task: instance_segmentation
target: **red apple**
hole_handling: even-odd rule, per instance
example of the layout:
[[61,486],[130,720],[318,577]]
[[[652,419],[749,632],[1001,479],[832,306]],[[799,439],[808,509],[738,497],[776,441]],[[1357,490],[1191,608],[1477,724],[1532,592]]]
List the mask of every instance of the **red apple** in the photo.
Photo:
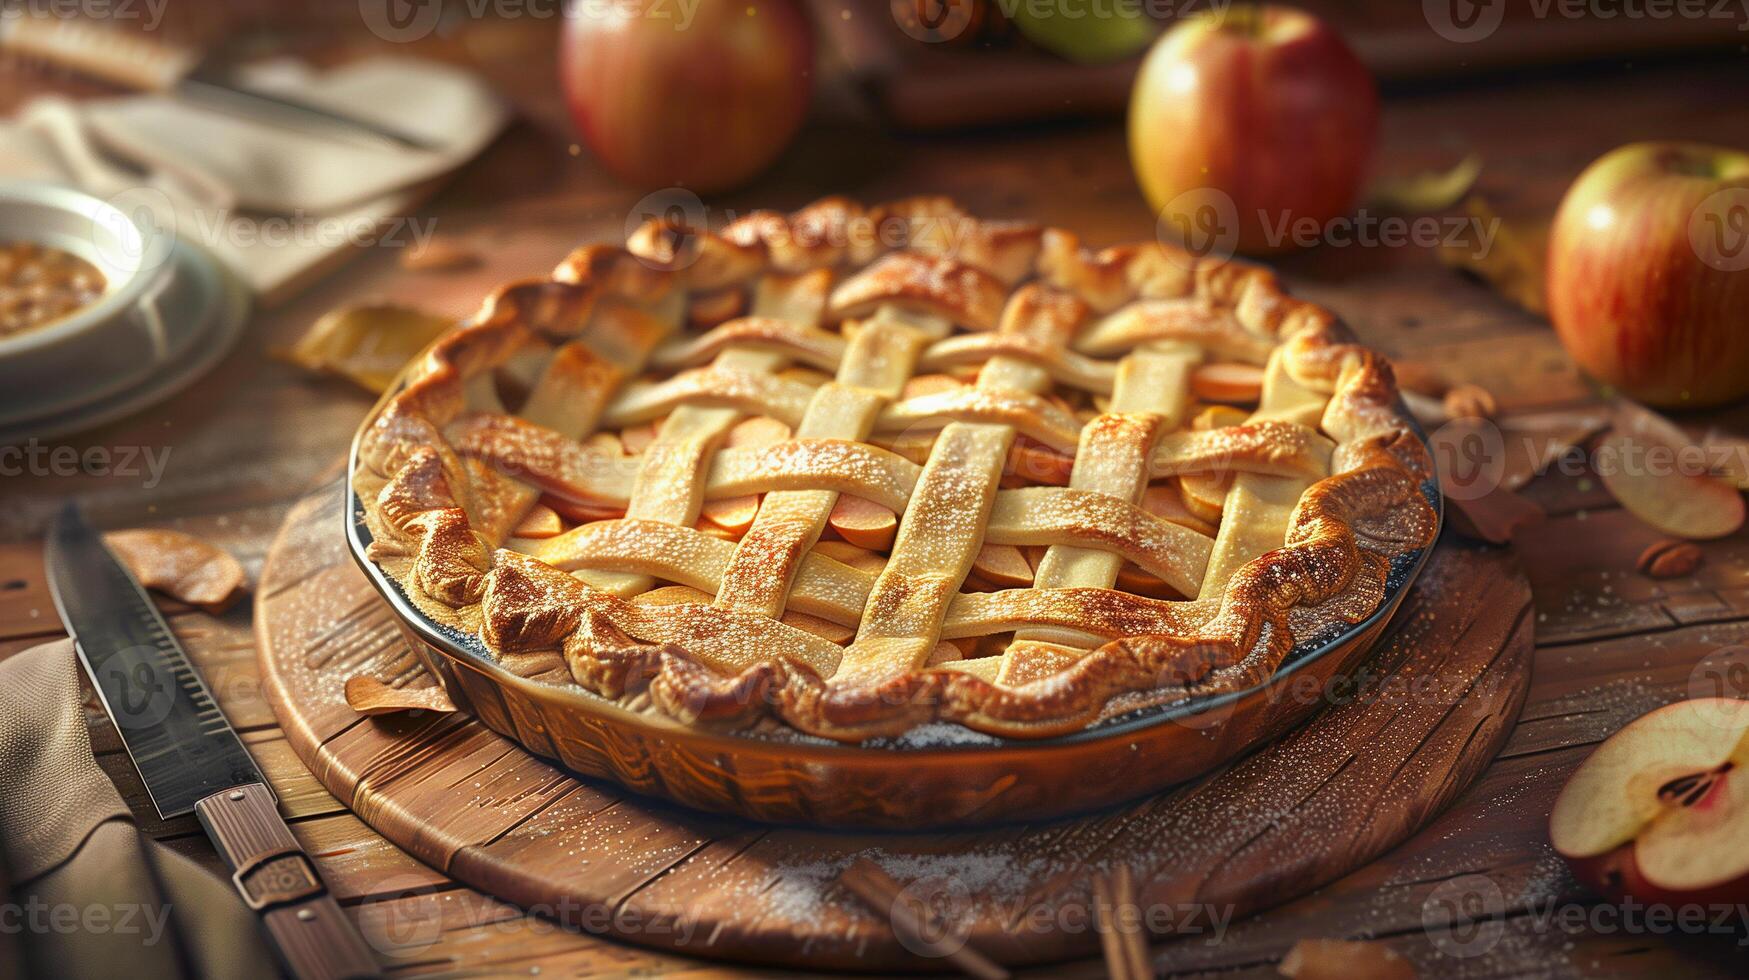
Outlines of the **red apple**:
[[1749,395],[1749,204],[1749,154],[1697,144],[1639,143],[1613,150],[1592,164],[1568,190],[1555,219],[1549,243],[1547,285],[1550,316],[1567,350],[1583,370],[1635,399],[1661,406],[1708,406]]
[[571,113],[588,146],[609,170],[643,190],[680,184],[700,193],[721,190],[743,183],[767,167],[783,150],[802,123],[811,95],[814,44],[811,26],[797,0],[593,0],[568,5],[561,54],[561,78]]
[[[1237,228],[1220,230],[1240,252],[1267,253],[1294,247],[1294,223],[1320,228],[1349,209],[1365,180],[1376,141],[1379,101],[1373,78],[1339,35],[1316,17],[1287,7],[1233,7],[1180,20],[1152,49],[1138,74],[1129,105],[1128,133],[1132,164],[1145,195],[1165,225],[1204,239],[1212,232],[1206,207],[1213,198]],[[1192,240],[1192,248],[1207,248],[1210,242]]]
[[1675,703],[1641,716],[1605,741],[1577,770],[1557,798],[1550,819],[1550,840],[1582,882],[1617,902],[1627,895],[1641,902],[1674,907],[1689,904],[1735,904],[1749,902],[1749,701],[1704,697]]

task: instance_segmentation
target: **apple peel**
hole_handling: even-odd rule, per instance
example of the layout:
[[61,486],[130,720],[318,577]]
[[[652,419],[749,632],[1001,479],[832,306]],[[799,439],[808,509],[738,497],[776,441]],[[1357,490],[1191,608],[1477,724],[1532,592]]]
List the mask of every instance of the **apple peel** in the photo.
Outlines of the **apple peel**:
[[142,585],[216,615],[226,611],[246,590],[246,576],[239,562],[227,552],[193,535],[166,529],[134,529],[105,533],[104,542]]

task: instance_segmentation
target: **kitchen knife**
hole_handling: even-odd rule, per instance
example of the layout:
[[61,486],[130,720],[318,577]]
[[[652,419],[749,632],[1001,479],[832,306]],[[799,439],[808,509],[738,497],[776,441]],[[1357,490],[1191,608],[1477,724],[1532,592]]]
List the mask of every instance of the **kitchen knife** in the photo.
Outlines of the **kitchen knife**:
[[46,544],[46,564],[53,600],[87,671],[161,817],[166,819],[193,812],[233,872],[233,883],[247,905],[258,913],[291,975],[299,980],[377,976],[380,972],[371,950],[329,893],[311,861],[279,815],[275,797],[161,615],[130,572],[116,560],[95,530],[70,503],[51,528]]
[[429,151],[439,148],[433,141],[375,121],[364,120],[294,97],[241,87],[227,80],[202,74],[198,53],[75,18],[50,17],[0,13],[0,51],[14,52],[130,89],[165,92],[238,116],[281,125],[324,137],[348,139],[363,143]]

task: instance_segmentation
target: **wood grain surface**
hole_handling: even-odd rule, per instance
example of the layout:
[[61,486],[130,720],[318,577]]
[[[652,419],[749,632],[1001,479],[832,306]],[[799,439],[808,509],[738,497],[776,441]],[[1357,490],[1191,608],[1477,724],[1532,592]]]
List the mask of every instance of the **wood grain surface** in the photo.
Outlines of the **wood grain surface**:
[[341,688],[352,676],[370,676],[396,686],[435,686],[339,538],[346,501],[337,484],[294,505],[263,569],[255,619],[267,696],[295,751],[338,800],[407,852],[474,887],[587,929],[697,955],[822,968],[899,969],[932,966],[897,939],[884,915],[853,900],[834,879],[851,861],[868,856],[908,889],[926,891],[956,934],[1004,963],[1045,962],[1095,953],[1090,878],[1098,871],[1126,864],[1138,875],[1141,905],[1169,931],[1210,928],[1324,885],[1396,844],[1445,807],[1489,763],[1504,740],[1528,690],[1531,639],[1529,587],[1511,556],[1446,542],[1436,552],[1367,666],[1349,682],[1289,686],[1275,695],[1327,707],[1305,728],[1183,790],[1078,819],[950,833],[872,834],[775,827],[676,808],[603,782],[573,778],[461,713],[362,719],[345,704]]
[[[261,313],[221,368],[168,402],[120,423],[36,447],[36,457],[0,457],[0,657],[62,635],[42,581],[39,537],[47,517],[74,496],[106,527],[173,526],[228,548],[255,572],[290,507],[320,481],[373,399],[341,382],[308,376],[271,356],[333,306],[375,296],[465,316],[494,284],[546,271],[579,241],[616,241],[643,190],[612,182],[578,144],[556,84],[556,31],[550,19],[463,16],[417,45],[388,43],[364,30],[356,4],[296,5],[254,0],[188,0],[165,6],[162,36],[177,41],[236,40],[221,56],[290,54],[332,64],[365,54],[438,57],[482,73],[513,105],[519,122],[418,214],[441,238],[480,254],[475,269],[441,274],[401,269],[393,241],[360,253],[354,262],[288,305]],[[1174,977],[1274,978],[1279,960],[1299,937],[1364,937],[1390,944],[1430,975],[1478,978],[1740,976],[1744,953],[1737,935],[1693,935],[1556,915],[1597,908],[1547,846],[1547,812],[1561,784],[1598,742],[1644,711],[1703,690],[1710,665],[1749,644],[1749,532],[1702,545],[1707,562],[1691,577],[1655,582],[1633,572],[1635,558],[1656,533],[1616,507],[1581,458],[1575,468],[1538,476],[1524,490],[1552,516],[1516,547],[1533,589],[1537,650],[1527,705],[1495,763],[1420,833],[1323,889],[1224,928],[1157,945],[1156,966]],[[303,765],[264,697],[248,603],[218,618],[172,606],[171,623],[272,783],[288,822],[396,976],[771,976],[574,931],[473,890],[411,857],[345,809]],[[1749,63],[1738,54],[1676,63],[1618,62],[1569,73],[1541,72],[1396,90],[1384,101],[1378,171],[1392,175],[1448,165],[1470,151],[1485,160],[1480,189],[1504,214],[1550,214],[1571,178],[1602,152],[1635,139],[1686,139],[1742,146],[1749,120]],[[1121,124],[1079,124],[935,138],[898,137],[868,123],[861,94],[825,61],[810,123],[773,171],[742,190],[710,198],[713,218],[842,192],[867,201],[922,192],[950,193],[978,214],[1034,219],[1078,230],[1093,245],[1148,237],[1154,221],[1131,176]],[[1293,290],[1339,312],[1370,345],[1493,389],[1506,413],[1586,404],[1593,398],[1545,323],[1442,265],[1428,247],[1322,247],[1275,260]],[[192,818],[159,822],[96,702],[88,703],[94,746],[149,834],[219,871],[218,858]],[[37,94],[110,95],[101,87],[0,58],[0,110],[11,112]],[[1487,943],[1456,948],[1426,922],[1427,906],[1469,896],[1485,900]],[[1749,413],[1740,408],[1687,420],[1749,434]],[[1104,975],[1097,959],[1027,971],[1077,979]],[[159,472],[139,466],[144,451],[164,462]]]

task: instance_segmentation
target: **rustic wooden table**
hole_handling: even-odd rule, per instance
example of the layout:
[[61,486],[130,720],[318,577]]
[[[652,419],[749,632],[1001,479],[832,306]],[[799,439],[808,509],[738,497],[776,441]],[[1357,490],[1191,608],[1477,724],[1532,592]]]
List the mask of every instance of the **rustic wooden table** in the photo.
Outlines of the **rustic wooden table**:
[[[1530,700],[1506,749],[1477,785],[1410,842],[1323,891],[1231,927],[1218,943],[1190,937],[1156,947],[1158,967],[1174,974],[1267,975],[1296,938],[1348,936],[1382,938],[1434,973],[1471,976],[1739,974],[1745,961],[1740,935],[1680,935],[1598,914],[1546,842],[1546,814],[1566,775],[1600,740],[1645,710],[1690,694],[1701,662],[1749,641],[1749,533],[1704,545],[1708,562],[1691,578],[1656,583],[1633,572],[1635,556],[1658,535],[1615,506],[1592,476],[1551,472],[1526,490],[1551,516],[1517,545],[1535,587],[1537,656]],[[477,65],[519,109],[519,123],[417,216],[484,257],[480,267],[444,275],[403,271],[391,247],[365,248],[347,267],[281,308],[260,311],[239,348],[210,376],[158,408],[102,430],[44,444],[5,471],[0,512],[0,657],[61,634],[41,579],[39,534],[59,502],[76,495],[104,525],[181,527],[226,547],[256,568],[288,505],[334,468],[370,398],[341,382],[312,378],[270,357],[329,307],[381,295],[464,316],[492,283],[545,271],[577,241],[619,239],[637,194],[603,175],[577,147],[556,91],[550,21],[468,22],[419,46],[421,52]],[[294,757],[260,693],[248,603],[219,618],[177,608],[172,621],[280,794],[287,818],[358,921],[379,936],[409,927],[436,930],[436,941],[412,957],[385,956],[385,967],[400,974],[728,975],[736,970],[570,932],[459,885],[390,846],[324,791]],[[1476,151],[1488,162],[1481,188],[1507,210],[1550,211],[1569,180],[1600,152],[1632,139],[1679,138],[1741,144],[1749,121],[1749,67],[1740,56],[1598,69],[1396,93],[1387,101],[1381,157],[1385,169],[1404,173]],[[851,98],[827,84],[813,122],[774,173],[716,204],[727,211],[794,206],[835,191],[872,201],[925,191],[953,194],[978,214],[1025,217],[1077,229],[1094,244],[1151,236],[1152,219],[1130,176],[1121,126],[1105,122],[910,140],[884,134],[861,119]],[[1327,246],[1280,263],[1295,290],[1337,309],[1371,344],[1493,388],[1508,410],[1582,403],[1591,397],[1545,324],[1443,267],[1429,249]],[[192,819],[157,822],[109,724],[93,705],[90,718],[99,755],[154,837],[217,866],[217,859]],[[334,14],[332,23],[279,25],[275,38],[338,60],[358,50],[397,51]],[[169,454],[161,476],[66,463],[57,447]],[[1477,933],[1456,936],[1423,926],[1428,899],[1465,899],[1489,913]],[[0,112],[43,90],[90,91],[13,64],[1,67]],[[1091,962],[1055,968],[1052,975],[1097,976],[1103,968]],[[1742,412],[1715,419],[1741,428]]]

